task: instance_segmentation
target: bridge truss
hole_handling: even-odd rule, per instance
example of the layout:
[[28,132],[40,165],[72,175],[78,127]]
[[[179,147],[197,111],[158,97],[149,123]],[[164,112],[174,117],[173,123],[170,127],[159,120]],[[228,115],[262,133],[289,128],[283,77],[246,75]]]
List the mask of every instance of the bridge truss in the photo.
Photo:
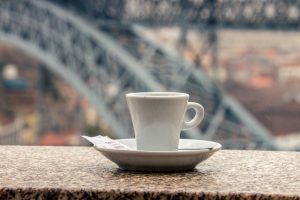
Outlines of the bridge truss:
[[184,133],[184,137],[211,139],[219,139],[226,148],[257,148],[272,149],[276,148],[268,131],[259,123],[234,99],[220,88],[198,67],[185,61],[165,48],[159,41],[148,38],[143,33],[145,27],[179,26],[182,36],[180,42],[184,42],[186,35],[190,28],[197,28],[205,43],[203,51],[209,51],[213,53],[213,58],[217,60],[217,28],[224,27],[242,28],[246,26],[256,28],[280,28],[292,29],[299,25],[299,1],[289,1],[285,2],[268,0],[262,1],[205,1],[173,1],[169,0],[159,1],[142,0],[130,1],[104,1],[84,0],[65,1],[53,0],[53,2],[29,0],[20,1],[14,0],[1,0],[0,5],[0,40],[10,43],[26,51],[42,61],[50,69],[68,82],[95,106],[98,113],[110,126],[113,131],[112,136],[122,138],[132,136],[131,124],[124,96],[126,92],[137,91],[180,91],[190,93],[192,101],[201,102],[206,109],[207,115],[200,128],[195,130]]

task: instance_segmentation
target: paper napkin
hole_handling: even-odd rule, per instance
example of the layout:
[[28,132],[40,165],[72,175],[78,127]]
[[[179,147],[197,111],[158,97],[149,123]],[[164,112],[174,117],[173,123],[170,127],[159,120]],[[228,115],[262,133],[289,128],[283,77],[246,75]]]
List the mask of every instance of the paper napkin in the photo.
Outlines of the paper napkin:
[[86,136],[81,136],[84,138],[96,146],[96,147],[101,148],[111,149],[124,150],[132,150],[131,148],[117,141],[112,139],[107,136],[103,136],[99,135],[99,136],[92,137]]

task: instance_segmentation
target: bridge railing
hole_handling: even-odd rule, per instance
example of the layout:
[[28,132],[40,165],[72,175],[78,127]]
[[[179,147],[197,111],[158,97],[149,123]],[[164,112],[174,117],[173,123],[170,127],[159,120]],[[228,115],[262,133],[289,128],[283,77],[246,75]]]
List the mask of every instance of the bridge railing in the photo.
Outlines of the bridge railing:
[[217,25],[219,27],[255,28],[299,29],[300,21],[300,1],[286,0],[288,1],[274,0],[222,0],[194,0],[188,1],[184,0],[180,1],[166,0],[156,1],[158,0],[136,0],[130,1],[108,0],[101,1],[91,0],[49,0],[58,3],[64,6],[72,9],[86,16],[96,18],[100,21],[102,20],[109,21],[121,21],[127,23],[138,23],[150,26],[159,26],[174,25],[193,26],[197,27]]

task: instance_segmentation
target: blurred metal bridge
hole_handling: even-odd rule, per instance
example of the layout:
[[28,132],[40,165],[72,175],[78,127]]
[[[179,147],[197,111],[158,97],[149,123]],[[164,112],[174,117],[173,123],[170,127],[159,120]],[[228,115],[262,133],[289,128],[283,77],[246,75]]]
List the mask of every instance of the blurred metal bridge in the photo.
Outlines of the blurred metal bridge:
[[207,114],[200,128],[183,133],[185,137],[209,139],[217,139],[227,148],[253,148],[272,149],[276,148],[268,131],[259,123],[237,102],[222,90],[198,67],[187,63],[178,56],[168,50],[158,41],[145,37],[144,27],[153,26],[178,26],[181,30],[180,42],[184,44],[186,35],[190,28],[197,28],[203,39],[203,51],[213,54],[213,65],[217,65],[217,28],[225,26],[235,28],[249,27],[256,28],[280,28],[293,29],[299,25],[299,1],[293,1],[219,1],[214,0],[190,1],[153,1],[147,0],[125,1],[66,0],[39,1],[31,0],[1,0],[0,5],[0,40],[17,46],[45,63],[47,67],[67,81],[95,106],[100,116],[109,124],[113,131],[113,136],[122,138],[132,136],[131,124],[124,96],[126,92],[137,91],[178,91],[190,93],[192,101],[201,102],[206,109]]

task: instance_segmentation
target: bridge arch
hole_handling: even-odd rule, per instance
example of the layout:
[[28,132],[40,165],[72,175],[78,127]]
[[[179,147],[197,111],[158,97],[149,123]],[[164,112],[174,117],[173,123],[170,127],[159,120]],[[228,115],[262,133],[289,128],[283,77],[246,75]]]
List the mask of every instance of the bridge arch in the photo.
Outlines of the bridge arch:
[[[128,129],[124,128],[125,124],[120,124],[119,118],[128,113],[124,110],[124,106],[119,106],[120,103],[124,104],[124,93],[132,89],[141,90],[154,90],[158,91],[163,90],[163,87],[153,79],[141,65],[138,61],[125,51],[106,34],[92,27],[75,15],[68,12],[48,2],[40,1],[30,1],[4,0],[0,2],[0,39],[17,47],[32,55],[44,63],[52,71],[61,77],[73,86],[82,96],[86,97],[108,123],[111,127],[116,137],[129,137]],[[111,94],[106,88],[111,84],[117,84],[119,93],[115,94]],[[123,79],[128,81],[125,83],[120,81]]]
[[[108,123],[117,137],[129,137],[131,128],[130,120],[123,120],[129,118],[124,96],[127,91],[152,91],[175,90],[185,91],[189,93],[194,93],[195,101],[205,100],[210,104],[214,102],[216,109],[206,121],[208,125],[206,133],[211,138],[218,128],[229,128],[233,131],[238,125],[226,122],[226,114],[228,110],[239,119],[241,123],[268,146],[271,146],[268,131],[262,127],[231,97],[219,91],[215,84],[203,73],[192,65],[187,64],[164,49],[162,45],[143,37],[143,33],[136,29],[135,31],[143,41],[144,48],[148,51],[148,55],[136,55],[112,39],[111,35],[94,27],[74,14],[46,1],[28,0],[1,0],[0,5],[0,40],[10,43],[26,51],[45,63],[47,67],[67,81],[93,104],[99,113]],[[197,138],[203,136],[200,129],[193,129],[191,136]],[[108,90],[112,86],[118,90],[113,92]],[[150,62],[154,60],[159,63]]]

